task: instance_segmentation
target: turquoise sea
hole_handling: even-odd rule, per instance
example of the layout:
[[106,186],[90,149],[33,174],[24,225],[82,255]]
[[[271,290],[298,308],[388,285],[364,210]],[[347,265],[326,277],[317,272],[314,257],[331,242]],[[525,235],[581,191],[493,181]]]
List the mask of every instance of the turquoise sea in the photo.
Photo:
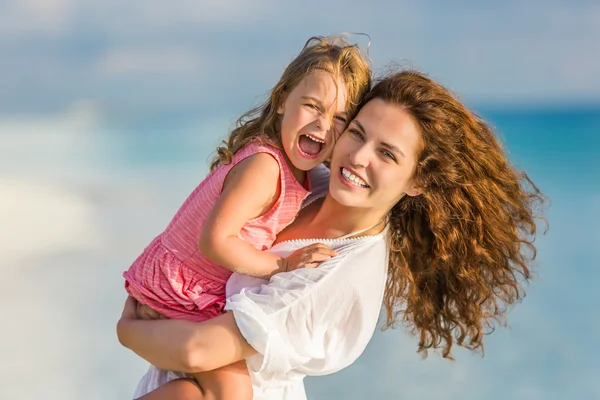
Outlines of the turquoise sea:
[[[3,220],[0,238],[7,245],[0,262],[2,272],[0,302],[5,322],[0,351],[9,363],[1,363],[3,380],[0,395],[4,399],[57,398],[128,399],[146,364],[118,344],[113,330],[125,297],[120,274],[150,240],[163,229],[187,195],[203,177],[215,146],[233,121],[235,114],[220,116],[184,112],[140,117],[126,116],[108,118],[90,104],[82,104],[62,115],[0,117],[0,214]],[[377,331],[366,352],[352,367],[331,376],[307,378],[309,399],[568,399],[600,399],[600,353],[596,341],[600,335],[600,314],[594,310],[600,299],[600,201],[600,108],[484,108],[478,109],[497,129],[516,166],[525,170],[551,201],[546,213],[550,226],[547,235],[539,235],[535,280],[529,285],[527,298],[509,313],[509,327],[499,329],[486,339],[485,358],[457,349],[453,363],[432,352],[424,361],[416,352],[417,340],[400,326],[396,330]]]

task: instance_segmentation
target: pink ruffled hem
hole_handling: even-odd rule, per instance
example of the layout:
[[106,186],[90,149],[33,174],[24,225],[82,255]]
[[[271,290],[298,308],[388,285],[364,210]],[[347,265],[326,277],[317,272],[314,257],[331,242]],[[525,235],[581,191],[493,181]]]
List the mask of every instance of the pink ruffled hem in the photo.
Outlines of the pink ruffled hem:
[[156,238],[144,251],[127,271],[123,275],[126,280],[125,285],[126,291],[138,301],[150,307],[168,318],[201,321],[215,317],[224,313],[225,299],[225,283],[212,279],[207,275],[194,270],[188,267],[161,244],[160,238]]

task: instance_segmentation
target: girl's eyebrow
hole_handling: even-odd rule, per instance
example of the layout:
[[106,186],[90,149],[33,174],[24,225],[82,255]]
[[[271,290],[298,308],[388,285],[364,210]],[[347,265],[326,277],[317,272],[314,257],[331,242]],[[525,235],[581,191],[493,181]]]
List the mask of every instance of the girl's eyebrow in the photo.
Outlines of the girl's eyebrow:
[[[325,111],[325,108],[322,101],[320,99],[310,96],[301,96],[301,98],[305,100],[309,100],[313,102],[317,105],[321,112]],[[347,114],[348,115],[346,111],[341,111],[343,112],[336,112],[335,115],[338,115],[343,116],[347,118]]]
[[324,109],[324,107],[322,101],[314,97],[310,96],[301,96],[301,98],[305,100],[309,100],[315,103],[322,112]]

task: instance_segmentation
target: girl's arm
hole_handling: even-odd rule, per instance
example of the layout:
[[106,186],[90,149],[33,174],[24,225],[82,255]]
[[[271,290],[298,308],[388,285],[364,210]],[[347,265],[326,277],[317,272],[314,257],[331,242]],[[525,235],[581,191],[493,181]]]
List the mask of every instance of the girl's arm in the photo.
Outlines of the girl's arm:
[[217,263],[234,272],[260,277],[268,277],[275,273],[285,271],[284,260],[276,255],[260,251],[237,236],[244,224],[248,221],[268,212],[277,200],[280,194],[280,171],[278,162],[270,155],[266,153],[257,153],[243,160],[231,169],[223,185],[222,191],[211,211],[203,227],[198,244],[200,251]]
[[157,320],[137,320],[135,314],[136,302],[133,298],[129,297],[126,302],[122,316],[117,325],[117,335],[122,345],[132,350],[150,363],[162,369],[182,371],[189,373],[205,372],[228,365],[251,356],[257,353],[247,342],[241,334],[231,312],[201,323],[173,319]]

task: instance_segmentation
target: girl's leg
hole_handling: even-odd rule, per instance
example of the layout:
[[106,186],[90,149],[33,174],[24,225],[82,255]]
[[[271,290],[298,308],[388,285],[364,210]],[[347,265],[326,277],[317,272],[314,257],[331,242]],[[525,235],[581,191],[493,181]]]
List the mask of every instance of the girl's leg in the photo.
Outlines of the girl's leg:
[[151,392],[135,400],[205,400],[202,391],[196,382],[192,379],[176,379],[163,385]]
[[247,369],[245,359],[238,362],[215,370],[196,374],[192,374],[202,389],[204,395],[203,400],[251,400],[253,396],[252,383]]
[[137,399],[138,400],[251,400],[253,395],[251,381],[244,361],[243,360],[234,364],[211,371],[201,373],[193,374],[194,379],[179,379],[173,380],[163,385],[151,392]]

